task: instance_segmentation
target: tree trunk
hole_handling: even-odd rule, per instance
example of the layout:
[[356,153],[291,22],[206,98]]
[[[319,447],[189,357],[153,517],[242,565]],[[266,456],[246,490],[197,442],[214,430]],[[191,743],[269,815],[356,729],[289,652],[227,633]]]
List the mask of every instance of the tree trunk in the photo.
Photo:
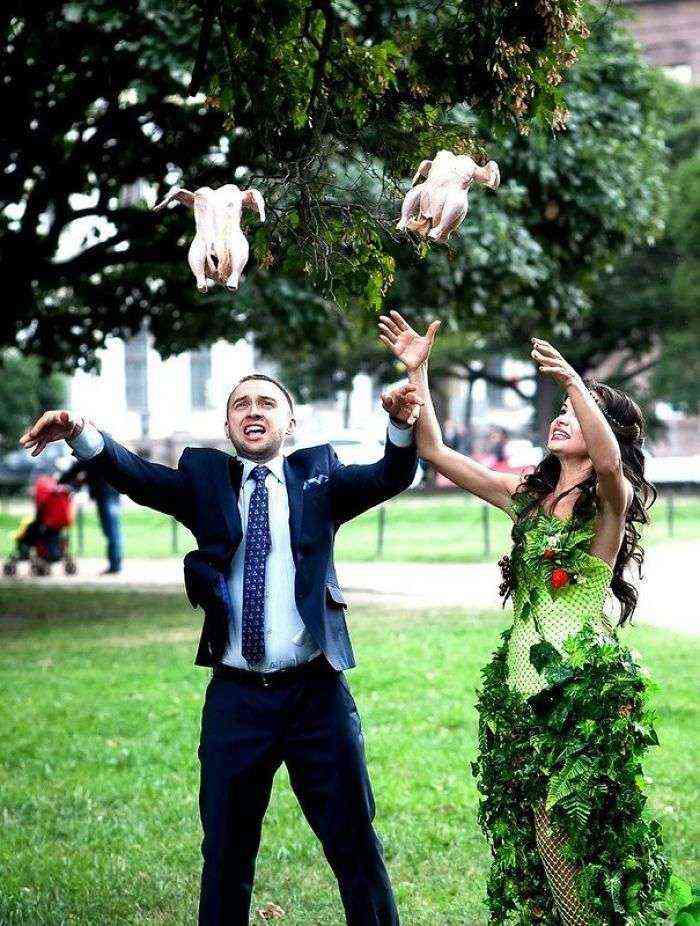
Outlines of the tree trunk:
[[473,393],[474,381],[469,379],[467,383],[467,392],[465,401],[464,416],[464,425],[465,429],[464,440],[464,451],[467,455],[471,455],[473,451]]
[[554,409],[554,402],[558,389],[556,383],[550,378],[538,374],[537,378],[536,407],[536,431],[541,447],[546,448],[550,423],[553,417]]

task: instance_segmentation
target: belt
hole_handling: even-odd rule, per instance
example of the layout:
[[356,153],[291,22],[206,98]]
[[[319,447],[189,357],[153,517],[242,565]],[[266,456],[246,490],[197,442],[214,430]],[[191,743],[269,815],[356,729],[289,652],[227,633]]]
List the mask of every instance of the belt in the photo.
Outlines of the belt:
[[323,655],[318,655],[306,663],[286,669],[265,673],[246,670],[220,663],[213,668],[213,677],[223,679],[238,681],[258,686],[262,688],[271,688],[291,684],[308,676],[313,676],[337,674],[337,670],[334,669]]

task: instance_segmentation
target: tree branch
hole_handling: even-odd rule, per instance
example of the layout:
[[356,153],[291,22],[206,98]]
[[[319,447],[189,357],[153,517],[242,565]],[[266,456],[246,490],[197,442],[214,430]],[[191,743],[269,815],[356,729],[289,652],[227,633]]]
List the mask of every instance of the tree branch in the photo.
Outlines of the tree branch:
[[223,2],[220,2],[218,17],[218,21],[220,29],[227,60],[229,71],[229,78],[233,86],[235,76],[235,62],[225,15]]
[[[533,397],[524,393],[517,383],[534,379],[534,376],[521,376],[516,381],[488,372],[484,368],[477,370],[470,366],[464,367],[457,366],[448,359],[443,367],[450,375],[470,383],[482,380],[500,388],[513,390],[521,398],[527,402],[533,401]],[[435,361],[436,368],[442,366],[438,357]]]
[[616,378],[619,383],[625,383],[650,370],[657,366],[661,359],[661,355],[660,353],[652,359],[644,363],[632,370],[624,373],[620,376]]
[[195,62],[187,94],[192,97],[198,93],[203,82],[214,20],[215,4],[216,0],[204,0],[204,9]]
[[320,0],[317,5],[325,18],[326,23],[321,44],[318,49],[319,53],[314,69],[314,80],[309,100],[308,109],[309,115],[313,117],[313,111],[315,107],[317,97],[321,87],[326,63],[328,59],[329,52],[335,26],[335,16],[331,4],[326,0]]

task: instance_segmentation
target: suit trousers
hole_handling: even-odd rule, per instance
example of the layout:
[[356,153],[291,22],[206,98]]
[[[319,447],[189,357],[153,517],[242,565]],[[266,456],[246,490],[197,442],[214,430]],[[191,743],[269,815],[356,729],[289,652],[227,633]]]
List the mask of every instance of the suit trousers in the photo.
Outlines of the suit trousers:
[[382,845],[373,828],[375,806],[366,764],[360,718],[345,678],[339,671],[300,676],[266,688],[254,680],[212,677],[207,688],[203,710],[199,756],[201,769],[200,802],[203,865],[198,926],[248,926],[255,867],[264,815],[269,801],[274,775],[282,763],[286,764],[292,788],[306,818],[320,842],[338,882],[348,926],[398,926],[399,919],[383,857]]

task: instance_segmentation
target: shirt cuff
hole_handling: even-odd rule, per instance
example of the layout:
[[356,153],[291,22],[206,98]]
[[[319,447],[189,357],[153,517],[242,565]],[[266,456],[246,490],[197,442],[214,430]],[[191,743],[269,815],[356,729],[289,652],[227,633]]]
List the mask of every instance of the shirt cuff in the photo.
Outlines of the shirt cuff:
[[393,445],[400,447],[407,447],[413,444],[413,426],[407,426],[403,427],[396,425],[393,421],[389,420],[387,434],[388,438]]
[[79,435],[72,439],[66,441],[73,451],[75,456],[83,460],[91,459],[96,456],[103,450],[105,445],[103,436],[93,425],[85,421],[83,428]]

